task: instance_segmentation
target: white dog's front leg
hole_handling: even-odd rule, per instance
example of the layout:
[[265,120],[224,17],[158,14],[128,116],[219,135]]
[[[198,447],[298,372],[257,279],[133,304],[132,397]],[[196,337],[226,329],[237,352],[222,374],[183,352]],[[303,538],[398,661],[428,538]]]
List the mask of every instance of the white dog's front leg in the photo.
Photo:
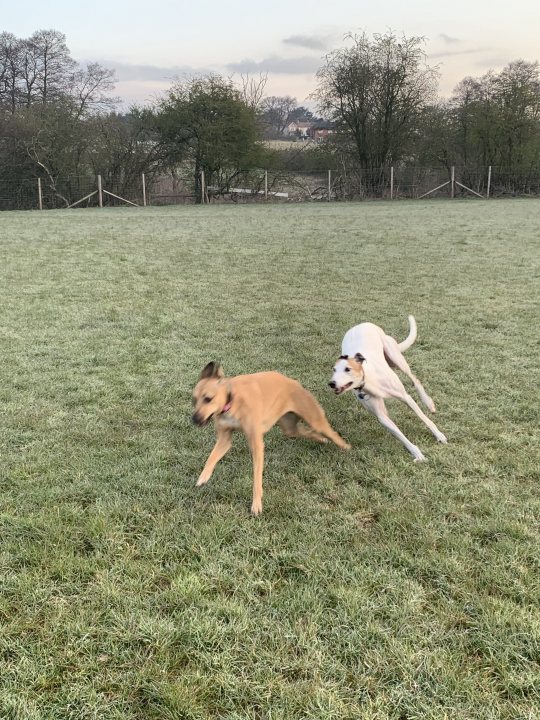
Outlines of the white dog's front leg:
[[388,416],[384,400],[377,398],[370,397],[362,400],[363,406],[375,415],[381,424],[387,428],[393,435],[401,441],[414,458],[415,462],[424,461],[425,457],[417,446],[410,442],[393,421]]

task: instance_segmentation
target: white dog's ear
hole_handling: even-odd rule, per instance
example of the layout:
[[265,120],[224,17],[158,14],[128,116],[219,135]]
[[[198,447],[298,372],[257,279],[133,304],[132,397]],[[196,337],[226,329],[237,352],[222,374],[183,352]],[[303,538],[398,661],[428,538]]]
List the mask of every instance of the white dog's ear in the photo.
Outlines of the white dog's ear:
[[219,363],[212,361],[205,366],[201,372],[199,380],[210,378],[222,378],[224,375],[223,371]]
[[354,357],[355,360],[361,364],[365,362],[366,360],[364,356],[359,353],[356,353]]
[[342,359],[347,360],[349,356],[347,355],[343,355],[338,359]]

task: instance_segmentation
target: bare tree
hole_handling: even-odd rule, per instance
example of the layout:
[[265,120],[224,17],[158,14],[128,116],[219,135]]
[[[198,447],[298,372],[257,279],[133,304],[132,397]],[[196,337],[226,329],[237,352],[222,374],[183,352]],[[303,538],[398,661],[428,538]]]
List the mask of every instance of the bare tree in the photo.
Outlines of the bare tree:
[[71,56],[66,43],[65,35],[55,30],[38,30],[26,42],[27,66],[30,70],[26,79],[29,95],[43,104],[53,101],[66,94],[70,83],[71,76],[76,67],[76,63]]
[[90,110],[98,111],[109,110],[119,102],[119,98],[113,97],[107,94],[114,89],[115,79],[115,71],[95,63],[89,63],[85,69],[81,68],[77,70],[72,74],[71,83],[71,94],[77,104],[77,112],[79,116]]
[[265,98],[262,104],[263,122],[273,135],[280,138],[283,134],[291,119],[291,115],[298,105],[296,98],[289,96],[270,96]]
[[258,79],[248,74],[241,74],[241,94],[246,105],[256,114],[258,114],[261,108],[261,104],[268,78],[268,73],[260,73]]
[[15,112],[18,103],[19,91],[19,85],[21,74],[22,40],[17,39],[12,33],[4,32],[0,34],[0,105],[8,108],[11,113]]

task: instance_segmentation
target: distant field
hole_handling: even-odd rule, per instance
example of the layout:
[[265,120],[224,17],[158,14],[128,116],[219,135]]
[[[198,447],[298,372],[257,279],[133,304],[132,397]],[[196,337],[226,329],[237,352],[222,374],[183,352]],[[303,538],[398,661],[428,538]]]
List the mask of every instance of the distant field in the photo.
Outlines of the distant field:
[[[192,207],[4,213],[0,215],[0,589],[0,717],[16,720],[164,720],[385,720],[511,720],[540,718],[540,522],[538,407],[540,201],[450,201],[390,203]],[[264,515],[251,519],[251,462],[245,440],[240,436],[204,491],[193,486],[213,442],[213,431],[190,425],[190,395],[201,367],[218,358],[230,374],[273,368],[299,379],[320,399],[333,426],[354,446],[350,453],[300,440],[285,440],[276,429],[267,436]],[[420,336],[406,356],[437,404],[437,423],[450,445],[438,445],[424,426],[401,403],[389,403],[390,413],[429,461],[415,465],[401,444],[348,397],[336,398],[325,387],[345,329],[364,319],[374,320],[400,340],[407,335],[407,314],[415,314]]]
[[282,139],[278,140],[268,140],[264,141],[264,145],[273,149],[278,150],[300,149],[305,147],[310,146],[316,147],[316,144],[312,144],[312,142],[308,142],[300,140],[288,139]]

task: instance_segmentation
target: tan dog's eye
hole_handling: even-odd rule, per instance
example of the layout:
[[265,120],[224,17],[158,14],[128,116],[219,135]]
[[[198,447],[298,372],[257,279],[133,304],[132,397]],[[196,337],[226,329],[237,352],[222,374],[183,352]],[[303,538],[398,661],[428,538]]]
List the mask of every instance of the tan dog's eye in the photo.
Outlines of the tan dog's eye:
[[212,400],[212,398],[206,396],[206,397],[203,398],[203,402],[208,403],[210,403]]

